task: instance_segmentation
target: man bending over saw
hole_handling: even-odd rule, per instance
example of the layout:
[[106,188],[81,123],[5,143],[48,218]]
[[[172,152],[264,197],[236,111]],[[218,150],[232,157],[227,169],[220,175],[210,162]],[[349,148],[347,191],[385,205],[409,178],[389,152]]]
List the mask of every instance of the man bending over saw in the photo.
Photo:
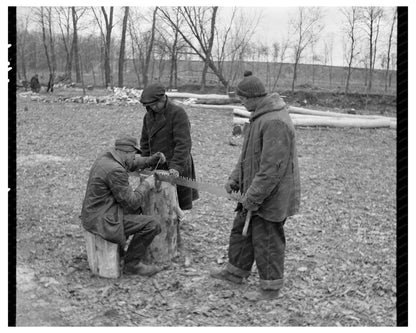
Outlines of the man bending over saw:
[[91,168],[87,185],[85,196],[82,207],[81,218],[83,226],[87,231],[100,236],[106,240],[120,245],[123,250],[128,237],[134,234],[124,257],[124,273],[129,274],[135,274],[150,276],[158,272],[159,268],[152,265],[146,265],[141,262],[147,248],[155,236],[161,232],[160,223],[157,216],[141,215],[141,205],[147,192],[155,186],[154,175],[149,176],[134,190],[129,184],[128,177],[128,171],[133,171],[166,162],[163,153],[156,153],[149,157],[142,157],[135,138],[127,136],[116,140],[115,146],[98,157]]
[[[183,108],[171,102],[165,92],[164,86],[159,83],[155,83],[146,87],[142,92],[140,101],[147,111],[144,117],[140,143],[140,147],[142,152],[142,156],[149,156],[155,152],[160,151],[166,156],[166,162],[158,165],[156,169],[169,170],[170,175],[177,177],[179,176],[194,179],[196,178],[195,170],[191,151],[192,143],[190,131],[190,123],[187,114]],[[191,210],[193,201],[199,198],[198,190],[178,185],[177,189],[179,205],[182,210]]]
[[242,149],[239,160],[226,185],[227,192],[238,191],[242,193],[242,203],[238,204],[230,238],[228,253],[228,263],[225,269],[211,272],[212,277],[236,283],[242,283],[243,279],[249,276],[252,266],[255,260],[260,279],[260,290],[246,293],[246,298],[253,301],[277,298],[283,285],[285,246],[284,225],[287,217],[294,215],[298,212],[300,197],[300,184],[295,139],[295,130],[285,103],[277,93],[267,94],[263,83],[250,72],[246,72],[243,80],[237,85],[237,93],[246,109],[251,112],[249,125],[246,130]]

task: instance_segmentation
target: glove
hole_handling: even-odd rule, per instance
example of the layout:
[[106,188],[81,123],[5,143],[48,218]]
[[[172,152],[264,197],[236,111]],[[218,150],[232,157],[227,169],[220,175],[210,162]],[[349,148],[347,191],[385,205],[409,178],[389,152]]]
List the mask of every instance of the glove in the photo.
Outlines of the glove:
[[178,171],[175,169],[169,169],[169,175],[176,178],[179,177],[179,171]]
[[257,211],[259,209],[259,205],[250,200],[245,194],[242,199],[242,204],[244,209],[248,211]]
[[162,164],[166,162],[166,158],[164,154],[162,152],[158,152],[152,155],[153,156],[148,157],[147,161],[147,165],[153,167],[154,167],[159,164]]
[[226,192],[229,194],[234,191],[234,192],[238,192],[239,190],[240,189],[238,183],[233,180],[229,179],[225,185]]

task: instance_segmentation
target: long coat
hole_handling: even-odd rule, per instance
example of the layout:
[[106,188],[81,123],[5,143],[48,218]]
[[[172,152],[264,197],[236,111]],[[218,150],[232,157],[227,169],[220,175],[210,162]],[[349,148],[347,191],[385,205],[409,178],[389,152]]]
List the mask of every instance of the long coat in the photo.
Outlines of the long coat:
[[[196,177],[195,169],[191,153],[192,143],[190,130],[191,130],[190,122],[185,110],[181,107],[171,102],[167,99],[163,112],[156,113],[148,108],[144,118],[140,142],[140,147],[142,152],[142,156],[149,156],[157,152],[162,152],[166,157],[166,163],[158,166],[158,169],[175,169],[179,172],[180,176],[195,179]],[[179,205],[182,210],[188,210],[192,208],[192,201],[198,199],[199,195],[197,190],[181,186],[177,186],[178,197]]]
[[147,189],[145,184],[140,184],[134,191],[129,184],[128,175],[125,163],[120,158],[113,148],[98,157],[91,168],[81,212],[81,218],[83,226],[87,231],[96,234],[109,241],[123,245],[125,244],[126,240],[123,224],[124,209],[133,210],[138,210],[142,203]]
[[246,195],[247,199],[259,207],[258,211],[254,213],[268,221],[277,222],[283,221],[286,217],[294,215],[298,212],[300,201],[300,181],[294,128],[285,103],[278,94],[274,93],[266,96],[250,117],[250,122],[245,134],[242,150],[237,164],[230,177],[239,184],[241,193]]

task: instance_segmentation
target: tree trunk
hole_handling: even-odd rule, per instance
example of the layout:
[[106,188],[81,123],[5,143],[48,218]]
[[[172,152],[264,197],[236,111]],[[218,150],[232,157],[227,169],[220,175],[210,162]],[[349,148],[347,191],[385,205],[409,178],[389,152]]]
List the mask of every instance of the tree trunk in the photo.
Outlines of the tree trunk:
[[[153,12],[152,21],[151,34],[149,43],[146,55],[143,73],[142,72],[143,82],[144,88],[148,85],[149,81],[148,73],[151,59],[151,57],[153,54],[153,47],[155,35],[156,27],[156,16],[158,8],[157,6]],[[152,79],[153,77],[153,72],[152,74]]]
[[294,64],[294,68],[293,77],[291,90],[293,94],[294,91],[295,84],[297,77],[297,63],[298,65],[297,60]]
[[142,207],[144,215],[157,215],[160,219],[162,232],[156,236],[146,251],[145,262],[150,263],[167,263],[177,256],[179,237],[179,220],[183,217],[183,213],[179,207],[178,202],[176,186],[166,182],[161,182],[160,189],[158,190],[154,189],[149,192]]
[[113,13],[114,7],[110,7],[110,10],[108,15],[103,6],[101,8],[105,21],[106,32],[104,38],[104,65],[105,85],[106,89],[112,86],[111,63],[111,37],[113,25]]
[[75,77],[76,83],[80,83],[81,81],[81,76],[79,59],[78,38],[77,17],[75,7],[72,7],[73,30],[73,58],[75,66],[75,72],[76,76]]
[[204,65],[201,78],[201,84],[200,91],[202,94],[205,90],[206,86],[206,73],[207,75],[208,65],[206,61],[204,64]]
[[123,87],[124,72],[125,52],[125,44],[127,27],[127,23],[129,12],[129,6],[125,7],[125,14],[123,19],[122,32],[120,47],[119,59],[118,78],[118,85],[119,87]]

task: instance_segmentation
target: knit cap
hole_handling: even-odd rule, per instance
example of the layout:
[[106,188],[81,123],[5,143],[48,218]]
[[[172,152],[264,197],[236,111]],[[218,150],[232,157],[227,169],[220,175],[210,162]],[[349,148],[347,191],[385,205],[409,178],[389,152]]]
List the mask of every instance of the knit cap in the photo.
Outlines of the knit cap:
[[253,76],[251,71],[245,71],[244,74],[244,78],[237,86],[237,95],[249,98],[259,97],[266,96],[267,94],[264,86],[260,79],[254,76]]

